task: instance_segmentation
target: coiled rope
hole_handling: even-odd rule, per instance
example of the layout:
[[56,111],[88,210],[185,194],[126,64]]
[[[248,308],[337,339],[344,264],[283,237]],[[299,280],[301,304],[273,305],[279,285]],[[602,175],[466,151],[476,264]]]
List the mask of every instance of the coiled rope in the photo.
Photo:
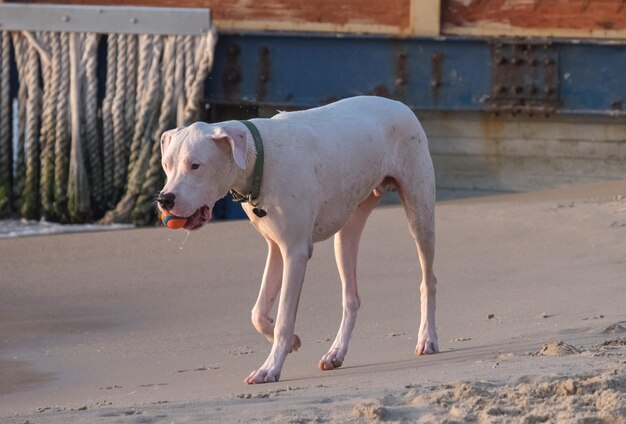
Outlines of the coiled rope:
[[[212,66],[216,34],[211,31],[200,36],[125,35],[121,34],[54,33],[0,32],[0,217],[20,216],[31,219],[43,218],[63,222],[134,222],[146,224],[155,219],[153,200],[164,179],[160,164],[160,134],[168,129],[197,120],[203,111],[204,83]],[[98,71],[104,64],[99,62],[98,51],[101,43],[106,43],[106,75],[103,85]],[[12,112],[11,84],[18,83],[16,117]],[[16,65],[18,81],[11,81],[11,61]],[[18,132],[12,133],[15,121]]]

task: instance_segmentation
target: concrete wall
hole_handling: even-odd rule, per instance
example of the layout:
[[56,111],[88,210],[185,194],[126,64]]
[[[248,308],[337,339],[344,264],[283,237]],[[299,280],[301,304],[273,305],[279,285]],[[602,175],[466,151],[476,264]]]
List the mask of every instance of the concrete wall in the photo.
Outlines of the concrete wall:
[[558,116],[534,118],[526,117],[496,117],[492,114],[448,112],[444,113],[420,112],[419,117],[429,137],[431,151],[436,171],[438,187],[442,189],[496,191],[524,191],[612,179],[626,179],[626,121],[622,118],[593,117],[587,116],[568,117]]

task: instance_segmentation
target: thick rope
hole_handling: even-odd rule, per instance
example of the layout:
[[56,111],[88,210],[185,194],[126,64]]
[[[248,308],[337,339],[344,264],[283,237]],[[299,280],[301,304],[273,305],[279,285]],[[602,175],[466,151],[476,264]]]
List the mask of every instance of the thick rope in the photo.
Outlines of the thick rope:
[[[180,123],[188,123],[200,116],[203,110],[204,82],[212,65],[215,33],[202,36],[108,35],[107,40],[107,65],[104,98],[99,111],[98,64],[99,37],[95,34],[40,33],[18,32],[10,34],[0,32],[0,193],[0,217],[19,210],[24,217],[37,218],[42,214],[45,218],[67,222],[82,222],[100,216],[108,209],[102,222],[134,222],[147,223],[154,220],[153,197],[163,183],[164,176],[160,164],[160,134]],[[13,126],[9,71],[12,52],[17,66],[19,82],[17,99],[18,109],[14,153],[12,131]]]
[[140,97],[137,120],[135,128],[135,137],[133,141],[133,146],[138,146],[139,154],[133,167],[128,174],[128,186],[125,194],[114,210],[107,213],[103,219],[103,223],[120,222],[127,222],[135,205],[136,197],[139,193],[147,168],[152,137],[152,133],[159,111],[157,106],[161,96],[161,65],[163,49],[163,43],[161,37],[153,36],[151,61],[146,80],[142,87],[145,91]]
[[84,98],[84,132],[85,136],[84,140],[86,148],[86,162],[88,166],[89,185],[91,188],[91,198],[93,205],[97,205],[95,213],[98,214],[104,199],[103,192],[103,178],[102,145],[99,129],[98,110],[98,98],[97,57],[98,51],[99,35],[91,33],[86,35],[83,53],[81,60],[83,64],[84,72],[84,82],[83,86]]
[[43,93],[42,116],[40,144],[41,142],[41,170],[40,189],[41,211],[42,216],[46,219],[53,219],[54,181],[54,154],[56,134],[56,111],[58,74],[56,81],[54,73],[57,60],[54,55],[59,53],[59,41],[57,33],[45,33],[41,35],[41,43],[46,51],[50,50],[50,55],[49,60],[43,62]]
[[112,112],[112,105],[115,94],[117,59],[117,42],[118,36],[114,33],[107,36],[107,68],[105,94],[102,106],[103,136],[103,194],[106,210],[114,206],[113,199],[114,151],[113,121]]
[[216,31],[209,31],[206,35],[198,40],[195,57],[195,65],[196,72],[192,77],[192,81],[189,85],[187,93],[187,102],[185,106],[185,112],[184,117],[186,125],[198,119],[199,119],[203,105],[203,99],[204,85],[207,77],[213,65],[213,53],[217,39]]
[[58,60],[60,61],[58,84],[57,112],[56,133],[55,158],[55,188],[54,211],[56,219],[66,223],[69,219],[67,209],[67,185],[69,174],[69,159],[71,143],[69,128],[69,38],[68,33],[60,33],[60,47]]
[[175,82],[175,98],[177,115],[176,116],[176,127],[183,125],[184,119],[184,108],[186,101],[184,86],[185,68],[184,49],[184,37],[179,35],[180,36],[176,36],[176,48],[178,60],[176,62],[174,78]]
[[[13,197],[13,210],[21,210],[21,197],[25,179],[26,178],[25,151],[24,146],[25,142],[26,124],[27,84],[20,83],[18,91],[18,121],[16,147],[16,162],[14,168]],[[20,33],[12,33],[16,64],[18,69],[18,77],[20,82],[25,81],[26,77],[27,47]]]
[[163,81],[163,94],[158,122],[144,150],[146,155],[145,166],[140,170],[142,178],[137,188],[139,194],[132,215],[133,222],[144,224],[150,221],[153,215],[153,195],[162,181],[162,177],[160,149],[160,138],[161,134],[175,125],[177,104],[176,99],[176,69],[180,52],[177,48],[181,44],[177,42],[177,37],[169,37],[166,42],[162,65]]
[[145,86],[149,76],[150,69],[154,54],[154,44],[155,36],[149,35],[141,35],[139,42],[139,67],[137,73],[137,80],[135,100],[137,104],[135,107],[137,114],[137,118],[134,124],[133,136],[132,138],[128,168],[130,170],[133,168],[139,156],[141,147],[142,131],[145,125],[146,115],[145,104],[142,100],[145,95]]
[[36,47],[29,43],[28,50],[27,69],[25,82],[27,85],[27,96],[26,138],[25,142],[26,152],[26,175],[25,182],[22,194],[22,200],[21,213],[24,218],[31,219],[37,219],[39,215],[40,144],[41,100],[41,90],[39,84],[39,75],[40,71],[39,56]]
[[118,65],[116,69],[116,86],[115,95],[113,99],[112,108],[114,147],[114,159],[113,199],[116,204],[123,194],[126,184],[128,158],[125,121],[125,110],[126,80],[127,70],[124,65],[126,57],[127,47],[126,37],[123,35],[118,35],[117,40],[117,61]]
[[10,68],[11,42],[9,32],[0,32],[0,218],[7,218],[11,216],[12,210],[11,204],[12,200],[13,153],[12,144],[12,107],[10,95]]
[[134,135],[135,119],[135,111],[137,100],[136,94],[137,78],[138,35],[130,34],[126,36],[127,41],[126,68],[127,72],[125,98],[125,123],[126,155],[128,155]]
[[83,73],[81,57],[84,36],[71,32],[70,37],[70,99],[71,121],[71,143],[70,162],[67,193],[68,193],[68,210],[71,222],[83,222],[90,216],[90,196],[88,179],[83,157],[82,119],[83,101],[82,91],[83,79]]

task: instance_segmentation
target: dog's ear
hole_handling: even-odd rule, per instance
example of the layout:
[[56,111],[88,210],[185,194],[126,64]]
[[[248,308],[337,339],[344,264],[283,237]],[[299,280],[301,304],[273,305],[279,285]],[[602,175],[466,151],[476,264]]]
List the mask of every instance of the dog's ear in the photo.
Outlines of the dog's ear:
[[173,136],[182,129],[185,127],[179,127],[174,129],[166,131],[161,135],[160,143],[161,149],[161,155],[162,157]]
[[244,130],[235,128],[218,126],[214,128],[214,131],[211,137],[213,141],[231,150],[234,161],[239,168],[245,169],[246,165],[247,139],[246,138],[247,132]]

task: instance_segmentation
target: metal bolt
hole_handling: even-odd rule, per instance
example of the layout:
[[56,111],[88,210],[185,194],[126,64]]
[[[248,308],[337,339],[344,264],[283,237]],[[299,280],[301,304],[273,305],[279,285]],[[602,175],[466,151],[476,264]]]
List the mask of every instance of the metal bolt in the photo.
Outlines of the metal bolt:
[[501,85],[497,85],[494,87],[494,91],[499,94],[505,94],[508,90],[509,89],[505,86]]
[[135,24],[139,21],[138,20],[136,17],[132,17],[130,20],[130,23]]
[[62,21],[64,22],[68,22],[70,19],[70,17],[66,15],[62,16]]

